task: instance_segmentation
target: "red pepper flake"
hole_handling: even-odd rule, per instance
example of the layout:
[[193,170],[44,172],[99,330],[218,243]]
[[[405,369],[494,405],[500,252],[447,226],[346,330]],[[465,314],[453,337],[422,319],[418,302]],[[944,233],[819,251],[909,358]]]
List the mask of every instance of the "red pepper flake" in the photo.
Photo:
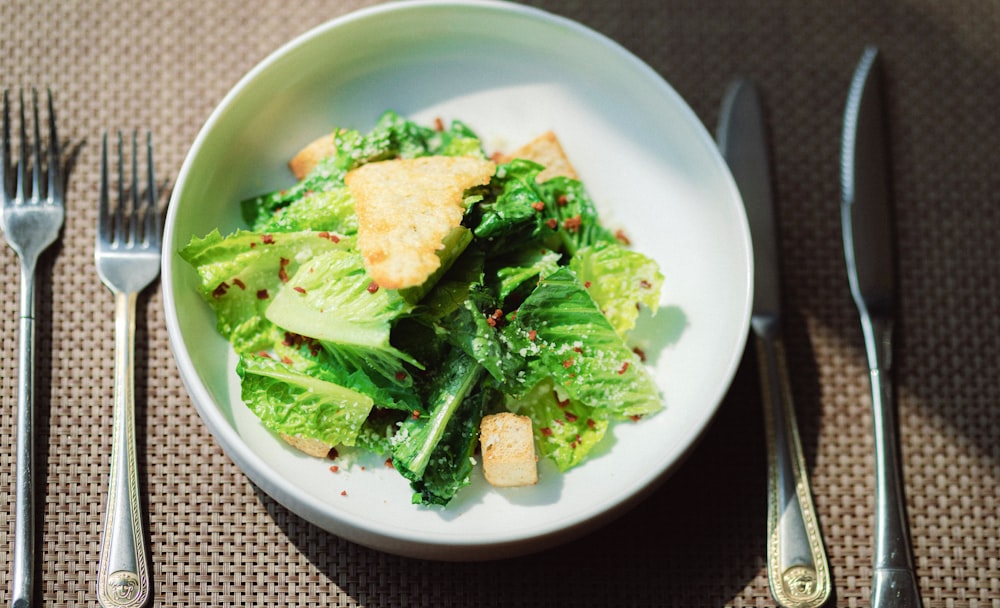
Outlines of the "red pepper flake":
[[640,361],[645,362],[646,360],[646,354],[642,349],[638,347],[635,347],[631,350],[639,357]]
[[290,264],[290,260],[286,258],[280,258],[279,263],[279,269],[278,276],[281,281],[285,283],[289,282],[289,277],[287,273],[287,266]]
[[419,419],[421,414],[420,411],[415,409],[411,413],[411,417],[414,419]]
[[573,347],[573,351],[577,353],[581,353],[583,352],[582,347],[578,346]]
[[293,289],[297,292],[301,294],[306,294],[306,290],[303,287],[299,286],[295,286]]
[[545,209],[545,205],[544,202],[538,201],[531,204],[532,208],[539,212],[543,211]]
[[394,465],[392,457],[388,458],[384,461],[384,465],[388,468],[394,468]]
[[283,364],[289,365],[293,365],[293,361],[290,357],[286,356],[283,356],[281,360]]
[[212,292],[212,296],[215,298],[220,298],[226,294],[230,286],[225,282],[221,282]]
[[347,496],[347,492],[346,490],[342,490],[340,493],[341,496]]
[[439,117],[437,117],[434,121],[435,130],[439,132],[440,132],[444,131],[445,127],[443,120]]
[[572,441],[570,444],[571,449],[574,449],[574,451],[577,447],[577,441]]
[[504,154],[499,151],[494,151],[490,156],[490,160],[499,165],[504,159]]
[[596,426],[596,422],[592,419],[588,418],[586,422],[586,424],[589,428],[593,430]]
[[557,393],[553,392],[553,395],[559,408],[564,409],[570,404],[570,399],[568,398],[564,400],[560,400]]
[[326,456],[328,459],[333,460],[335,459],[340,455],[335,447],[331,447]]
[[257,243],[255,242],[251,242],[249,246],[252,250],[253,249],[256,247]]
[[271,358],[271,354],[265,351],[261,351],[257,353],[257,356],[269,359]]
[[552,436],[553,432],[551,428],[547,427],[542,427],[544,428],[539,429],[543,436]]
[[334,243],[339,243],[340,239],[336,234],[326,231],[322,231],[317,234],[321,238],[329,240]]
[[640,287],[644,289],[651,289],[652,287],[652,283],[647,280],[643,279],[640,282]]
[[562,362],[563,367],[567,369],[573,365],[573,359],[567,359]]
[[233,280],[233,284],[240,288],[242,290],[246,290],[246,286],[244,282],[240,279],[238,278],[234,278]]
[[637,422],[643,417],[640,415],[632,415],[628,417],[635,422]]
[[575,414],[569,411],[568,411],[566,412],[565,413],[565,417],[566,421],[572,423],[577,421],[579,417]]
[[563,207],[565,207],[568,203],[568,199],[567,195],[563,194],[557,198],[557,202],[558,206]]
[[588,280],[589,281],[585,281],[584,286],[584,287],[588,289],[592,286],[592,282]]
[[578,215],[565,219],[563,223],[563,227],[570,233],[575,233],[579,230],[582,225],[582,219],[580,215]]
[[339,472],[339,466],[337,465],[331,465],[329,468],[330,472],[335,473]]
[[558,228],[558,221],[554,218],[550,218],[550,219],[546,221],[546,225],[551,229],[554,230]]
[[267,290],[265,289],[261,289],[256,292],[256,296],[258,300],[264,300],[269,298],[269,294]]
[[487,324],[491,327],[496,327],[497,324],[496,319],[491,316],[492,317],[487,317],[486,320]]
[[556,425],[562,426],[564,425],[564,421],[562,419],[558,418],[552,420]]
[[533,329],[528,331],[528,337],[529,341],[535,341],[537,337],[537,331]]
[[623,230],[620,229],[615,232],[615,238],[620,242],[625,245],[630,245],[631,241],[628,237]]
[[372,281],[366,288],[369,293],[373,294],[377,292],[379,288],[379,285],[374,281]]
[[274,239],[273,235],[269,234],[265,234],[261,236],[261,242],[264,244],[274,244]]
[[624,375],[628,369],[631,362],[625,361],[619,369],[617,373],[620,375]]
[[395,374],[395,379],[400,382],[404,381],[408,378],[407,374],[403,371],[397,371]]

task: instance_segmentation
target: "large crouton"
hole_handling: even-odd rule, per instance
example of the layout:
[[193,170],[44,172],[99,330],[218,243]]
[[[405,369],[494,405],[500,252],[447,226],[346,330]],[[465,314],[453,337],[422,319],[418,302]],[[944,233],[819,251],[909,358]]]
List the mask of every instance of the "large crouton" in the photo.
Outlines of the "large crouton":
[[488,183],[495,170],[495,163],[480,158],[432,156],[409,159],[397,159],[365,164],[347,173],[344,180],[354,199],[358,225],[357,243],[369,275],[381,287],[396,289],[419,286],[442,264],[437,252],[442,249],[445,237],[460,225],[465,212],[464,193],[470,188]]
[[491,485],[505,487],[532,485],[538,483],[537,461],[530,418],[507,412],[484,416],[480,425],[480,443],[483,461],[484,476]]
[[329,133],[312,141],[298,152],[288,163],[289,168],[295,176],[297,180],[303,179],[316,165],[319,161],[336,153],[336,147],[334,137],[335,133]]
[[574,179],[578,179],[577,173],[565,153],[560,142],[554,132],[547,131],[513,152],[503,157],[501,162],[508,162],[516,158],[533,161],[545,167],[535,180],[541,183],[554,177],[563,176]]

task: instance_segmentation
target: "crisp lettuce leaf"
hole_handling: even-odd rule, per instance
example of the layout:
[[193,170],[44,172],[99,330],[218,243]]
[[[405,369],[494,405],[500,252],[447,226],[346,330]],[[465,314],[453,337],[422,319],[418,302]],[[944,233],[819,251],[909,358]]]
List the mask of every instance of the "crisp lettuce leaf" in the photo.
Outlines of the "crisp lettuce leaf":
[[412,482],[415,490],[414,501],[432,504],[445,504],[450,497],[443,484],[438,483],[434,489],[426,487],[426,480],[450,478],[454,491],[468,483],[468,472],[472,470],[469,460],[475,447],[476,432],[482,413],[482,399],[477,399],[476,387],[484,374],[483,368],[462,350],[455,347],[444,363],[429,392],[426,414],[409,418],[402,423],[393,441],[392,462],[397,471]]
[[659,306],[660,292],[664,278],[656,262],[643,254],[629,249],[618,243],[602,243],[579,249],[569,264],[614,328],[619,336],[626,337],[635,326],[640,306],[644,306],[655,314]]
[[571,269],[564,267],[541,280],[538,286],[519,308],[515,317],[505,332],[514,349],[527,360],[527,375],[514,381],[522,383],[522,394],[543,380],[550,378],[572,399],[590,407],[602,409],[619,417],[646,415],[662,408],[657,387],[645,370],[639,358],[623,341]]
[[361,255],[355,251],[330,250],[301,265],[275,295],[265,313],[268,320],[285,330],[317,340],[337,362],[350,368],[368,368],[387,379],[409,379],[404,363],[420,367],[419,362],[390,344],[390,335],[393,321],[412,308],[398,291],[378,288],[366,273]]
[[354,209],[354,202],[349,190],[344,186],[322,191],[308,193],[270,215],[260,217],[252,229],[258,232],[293,232],[306,230],[319,231],[328,231],[343,235],[354,235],[357,231],[357,219]]
[[218,332],[232,343],[236,353],[245,353],[268,348],[273,341],[273,328],[264,315],[272,298],[282,287],[286,279],[297,270],[301,262],[324,252],[346,248],[350,245],[349,239],[337,239],[334,235],[309,231],[281,234],[262,234],[245,231],[238,231],[225,237],[215,230],[203,238],[194,237],[179,253],[198,273],[200,280],[198,290],[216,313]]
[[548,226],[552,226],[562,245],[562,250],[573,256],[582,247],[602,242],[617,242],[616,236],[612,232],[600,224],[597,208],[593,200],[582,183],[578,180],[562,176],[557,176],[538,185],[541,200],[545,203],[544,215]]
[[507,405],[510,410],[530,418],[536,443],[542,455],[551,459],[560,471],[565,471],[583,462],[594,447],[601,442],[609,426],[608,414],[600,408],[587,406],[566,396],[561,396],[550,380],[544,380],[520,399],[511,401]]
[[242,399],[261,420],[265,426],[275,432],[320,440],[331,445],[353,445],[374,404],[371,397],[322,379],[313,374],[305,374],[269,357],[249,355],[241,358],[237,370],[241,378]]

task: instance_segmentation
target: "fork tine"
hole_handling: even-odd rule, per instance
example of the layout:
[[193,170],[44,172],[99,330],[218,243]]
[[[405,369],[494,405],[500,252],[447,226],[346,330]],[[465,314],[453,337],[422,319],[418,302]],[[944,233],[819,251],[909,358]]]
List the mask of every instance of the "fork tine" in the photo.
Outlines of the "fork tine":
[[131,139],[131,189],[132,207],[129,220],[130,238],[130,244],[140,244],[143,240],[143,236],[140,230],[143,226],[142,220],[141,195],[138,184],[139,179],[138,174],[137,147],[137,131],[133,128]]
[[19,107],[20,118],[19,133],[20,137],[18,158],[16,172],[16,187],[15,202],[19,203],[25,200],[25,186],[27,155],[27,137],[24,104],[23,88],[19,93],[20,109]]
[[152,137],[151,132],[147,131],[146,135],[147,145],[147,177],[148,181],[147,192],[147,201],[145,223],[145,228],[146,239],[150,246],[159,249],[161,244],[160,213],[158,207],[158,196],[154,168],[154,159]]
[[123,156],[123,143],[121,131],[118,131],[117,148],[118,156],[117,167],[118,165],[117,202],[114,215],[114,235],[112,241],[116,246],[124,246],[126,237],[125,224],[125,202]]
[[109,210],[110,200],[108,181],[108,168],[107,131],[102,134],[100,174],[99,209],[98,212],[98,240],[106,242],[110,241],[111,223]]
[[32,159],[32,191],[31,202],[36,203],[41,200],[41,174],[42,170],[41,155],[41,151],[42,145],[40,131],[40,124],[37,97],[37,90],[33,88],[31,92],[33,126]]
[[3,94],[2,123],[2,142],[0,142],[0,186],[2,186],[2,200],[6,202],[9,192],[8,188],[9,182],[9,178],[8,174],[10,154],[10,138],[9,115],[8,90],[4,87]]
[[47,89],[49,126],[49,150],[48,173],[48,196],[51,201],[61,205],[63,199],[63,188],[60,145],[57,133],[53,99],[51,89]]

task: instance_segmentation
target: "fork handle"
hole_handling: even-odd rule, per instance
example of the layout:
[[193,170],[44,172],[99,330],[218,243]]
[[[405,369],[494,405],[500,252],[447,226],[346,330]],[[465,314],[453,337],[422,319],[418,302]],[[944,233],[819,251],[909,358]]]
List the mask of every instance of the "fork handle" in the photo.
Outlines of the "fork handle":
[[12,608],[26,608],[30,606],[33,587],[35,534],[34,443],[34,362],[35,330],[34,259],[24,258],[21,265],[20,288],[19,348],[17,408],[15,528],[13,558],[13,573],[11,603]]
[[106,608],[136,608],[145,604],[150,594],[149,559],[146,547],[139,490],[135,432],[134,368],[135,322],[137,293],[115,293],[114,419],[109,483],[97,583],[98,600]]

